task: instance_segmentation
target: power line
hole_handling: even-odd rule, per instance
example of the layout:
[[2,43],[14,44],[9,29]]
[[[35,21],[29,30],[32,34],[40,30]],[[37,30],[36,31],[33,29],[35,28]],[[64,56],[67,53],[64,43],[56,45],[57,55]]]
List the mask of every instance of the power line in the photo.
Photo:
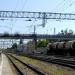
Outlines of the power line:
[[16,10],[18,10],[16,8],[18,8],[19,0],[16,0],[15,11]]
[[[64,0],[60,2],[55,6],[56,7],[52,10],[60,9],[60,10],[64,7],[63,13],[64,11],[65,10],[72,6],[75,2],[75,1],[69,0]],[[63,6],[67,5],[67,8]],[[57,7],[58,7],[58,8],[57,9]]]
[[[27,0],[25,0],[23,5],[20,11],[22,11],[25,6],[27,2]],[[14,8],[16,8],[19,2],[19,0],[17,0],[16,5],[16,7]],[[16,19],[14,23],[16,23],[17,19]]]
[[70,1],[72,2],[68,5],[71,6],[74,4],[75,4],[75,1]]
[[[67,1],[65,0],[63,0],[59,2],[58,3],[53,10],[52,8],[53,12],[54,10],[57,11],[55,10],[60,8],[61,10],[61,7],[65,4],[63,3]],[[57,21],[62,22],[60,21],[62,20],[56,19],[58,20],[54,20]]]
[[62,5],[63,5],[63,3],[67,0],[63,0],[61,1],[56,5],[54,9],[51,10],[55,10]]
[[24,0],[24,3],[21,9],[22,12],[23,8],[26,6],[28,0]]
[[[16,4],[14,10],[18,10],[15,8],[19,8],[18,7],[19,0],[16,0]],[[10,23],[12,23],[11,26],[11,34],[12,32],[13,25],[16,23],[16,19],[13,24],[13,22]],[[13,21],[13,17],[12,19],[9,20]]]
[[66,9],[66,11],[75,4],[75,1],[71,1]]
[[[57,9],[58,6],[59,10],[60,10],[64,7],[64,8],[63,12],[68,9],[70,8],[68,7],[71,7],[75,2],[75,1],[67,0],[62,0],[64,1],[60,1],[53,10]],[[67,5],[67,9],[66,7],[63,6]],[[67,3],[67,1],[68,1],[68,2]],[[61,21],[60,20],[60,22],[61,22]]]
[[[65,0],[65,4],[63,6],[65,6],[65,8],[64,8],[63,12],[66,10],[67,11],[67,9],[68,9],[75,4],[75,1],[72,1],[72,0],[68,0],[69,1]],[[67,7],[65,5],[67,5]],[[67,1],[67,2],[66,1]]]

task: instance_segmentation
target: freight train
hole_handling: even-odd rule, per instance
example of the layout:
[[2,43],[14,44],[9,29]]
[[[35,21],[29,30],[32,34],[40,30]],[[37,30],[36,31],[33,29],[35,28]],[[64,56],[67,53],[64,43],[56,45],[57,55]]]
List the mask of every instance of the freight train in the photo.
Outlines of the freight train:
[[71,56],[75,56],[75,41],[67,41],[63,42],[59,42],[49,43],[47,46],[47,54],[50,55],[60,55],[69,56],[67,55]]

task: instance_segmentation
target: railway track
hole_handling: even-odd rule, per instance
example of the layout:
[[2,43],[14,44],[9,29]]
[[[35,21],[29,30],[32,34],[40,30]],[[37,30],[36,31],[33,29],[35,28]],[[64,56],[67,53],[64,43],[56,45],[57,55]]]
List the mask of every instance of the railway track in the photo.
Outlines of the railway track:
[[63,59],[55,58],[47,57],[49,58],[45,57],[40,57],[32,55],[31,56],[27,55],[26,56],[31,58],[36,59],[47,62],[57,64],[61,65],[75,69],[75,60],[71,60]]
[[9,54],[6,54],[9,59],[12,63],[13,65],[16,69],[19,74],[20,75],[48,75],[40,71],[34,67],[30,64],[27,64],[22,61],[19,59]]

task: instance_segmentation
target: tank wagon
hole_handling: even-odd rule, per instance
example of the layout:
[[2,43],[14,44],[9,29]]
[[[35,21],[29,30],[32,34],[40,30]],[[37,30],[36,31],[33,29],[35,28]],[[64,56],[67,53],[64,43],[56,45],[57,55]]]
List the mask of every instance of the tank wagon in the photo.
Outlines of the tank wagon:
[[65,42],[59,42],[49,43],[47,46],[47,54],[50,55],[66,55],[75,56],[75,41],[67,41]]

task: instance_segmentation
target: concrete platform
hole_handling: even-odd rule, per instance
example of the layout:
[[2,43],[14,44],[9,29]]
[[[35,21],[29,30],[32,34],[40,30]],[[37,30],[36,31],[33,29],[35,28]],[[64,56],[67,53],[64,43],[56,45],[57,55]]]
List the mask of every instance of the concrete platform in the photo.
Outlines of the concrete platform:
[[5,54],[1,54],[1,58],[2,58],[0,66],[0,75],[14,75],[14,74],[9,63],[8,59]]

